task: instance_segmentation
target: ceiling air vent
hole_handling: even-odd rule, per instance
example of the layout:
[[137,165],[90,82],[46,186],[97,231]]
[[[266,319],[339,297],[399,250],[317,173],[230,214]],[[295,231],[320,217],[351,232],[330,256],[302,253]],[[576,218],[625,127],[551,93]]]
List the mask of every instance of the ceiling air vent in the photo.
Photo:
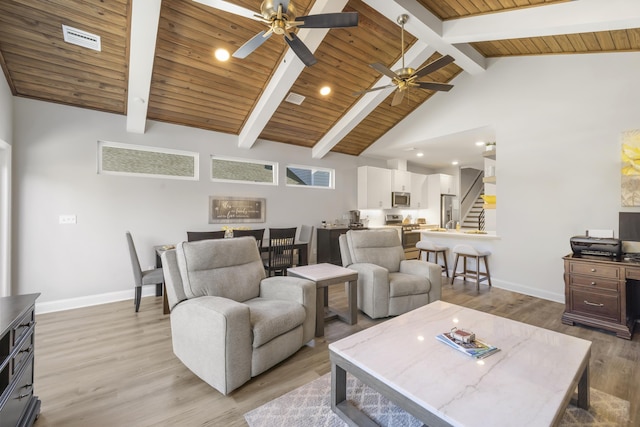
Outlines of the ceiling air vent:
[[100,36],[83,31],[66,25],[62,25],[64,38],[65,42],[88,48],[98,51],[101,51],[101,45]]
[[304,101],[305,97],[299,94],[293,93],[291,91],[285,99],[285,101],[298,105],[300,105]]

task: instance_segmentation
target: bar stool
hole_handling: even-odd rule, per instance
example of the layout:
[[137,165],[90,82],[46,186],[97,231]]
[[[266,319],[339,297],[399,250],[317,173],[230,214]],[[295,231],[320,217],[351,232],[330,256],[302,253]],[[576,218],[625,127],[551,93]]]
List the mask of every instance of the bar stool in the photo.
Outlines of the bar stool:
[[416,248],[419,249],[418,259],[422,259],[422,252],[426,252],[426,261],[429,261],[430,254],[434,253],[434,262],[438,264],[438,255],[441,254],[445,265],[441,265],[441,266],[446,274],[446,277],[449,277],[448,269],[446,252],[448,249],[448,247],[436,245],[436,244],[430,241],[425,240],[421,240],[416,244]]
[[[453,250],[455,257],[453,273],[451,280],[452,286],[456,277],[463,277],[464,282],[468,278],[476,279],[477,289],[479,291],[479,285],[481,281],[486,280],[488,281],[488,285],[491,286],[491,281],[487,259],[487,257],[492,253],[489,251],[480,251],[469,245],[456,245]],[[467,267],[467,258],[471,258],[475,259],[476,269],[470,271]],[[459,257],[463,257],[463,270],[460,274],[456,271]],[[480,260],[484,260],[485,272],[480,272]]]

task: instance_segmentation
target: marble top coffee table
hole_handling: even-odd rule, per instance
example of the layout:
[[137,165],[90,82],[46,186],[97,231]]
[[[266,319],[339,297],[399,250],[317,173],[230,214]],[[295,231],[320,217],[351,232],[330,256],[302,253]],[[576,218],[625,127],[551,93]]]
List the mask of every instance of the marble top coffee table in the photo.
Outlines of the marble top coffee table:
[[[329,345],[332,368],[332,409],[350,425],[364,426],[377,425],[346,400],[346,373],[354,375],[429,426],[549,426],[558,424],[577,387],[578,406],[586,409],[589,405],[589,383],[588,368],[592,342],[440,301],[430,304],[384,322]],[[498,347],[500,351],[480,361],[459,352],[436,339],[436,335],[448,331],[453,327],[473,330],[478,338]]]

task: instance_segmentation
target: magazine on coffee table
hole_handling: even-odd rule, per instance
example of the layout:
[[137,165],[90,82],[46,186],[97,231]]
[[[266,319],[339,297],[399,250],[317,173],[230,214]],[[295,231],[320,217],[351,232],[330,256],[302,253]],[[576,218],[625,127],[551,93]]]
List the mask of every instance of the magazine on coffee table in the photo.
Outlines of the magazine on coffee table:
[[470,342],[464,342],[454,339],[451,334],[447,332],[436,336],[436,339],[463,353],[476,359],[482,359],[500,350],[499,349],[480,340],[476,339]]

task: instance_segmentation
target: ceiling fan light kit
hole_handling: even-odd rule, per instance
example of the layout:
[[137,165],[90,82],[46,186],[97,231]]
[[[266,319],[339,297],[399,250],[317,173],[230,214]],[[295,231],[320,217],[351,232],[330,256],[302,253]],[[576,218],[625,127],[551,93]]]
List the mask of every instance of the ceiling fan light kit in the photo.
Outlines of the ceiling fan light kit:
[[353,27],[358,25],[358,12],[331,13],[302,16],[297,16],[296,6],[288,0],[266,0],[261,3],[259,14],[255,14],[239,6],[234,6],[225,1],[201,0],[195,0],[204,4],[245,17],[249,16],[269,26],[268,30],[261,31],[235,51],[232,56],[240,59],[245,58],[264,43],[273,34],[282,35],[285,41],[306,66],[313,66],[317,61],[313,54],[298,36],[292,31],[296,28],[334,28]]
[[401,54],[402,68],[394,72],[383,64],[379,63],[369,64],[375,70],[391,79],[392,84],[384,86],[353,93],[354,97],[365,93],[390,88],[395,86],[395,94],[390,105],[395,106],[401,103],[406,93],[412,88],[416,88],[437,91],[448,91],[454,86],[446,83],[430,82],[419,82],[417,79],[436,71],[453,62],[454,58],[449,55],[443,56],[431,62],[420,69],[416,70],[410,67],[405,67],[404,56],[404,25],[408,19],[408,15],[405,14],[398,16],[397,21],[401,28]]

